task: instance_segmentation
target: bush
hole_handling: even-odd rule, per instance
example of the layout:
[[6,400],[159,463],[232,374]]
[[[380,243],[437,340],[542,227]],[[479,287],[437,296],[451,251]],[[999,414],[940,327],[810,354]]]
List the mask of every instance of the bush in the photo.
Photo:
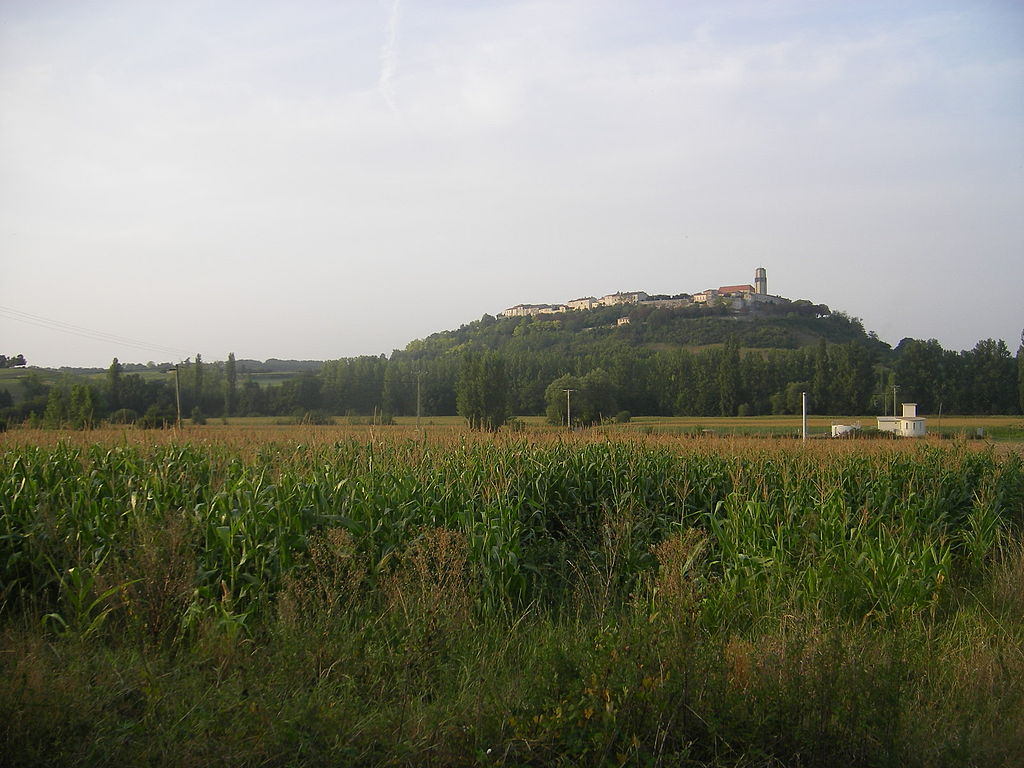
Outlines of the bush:
[[134,424],[138,419],[138,414],[134,410],[127,408],[122,408],[115,411],[110,414],[109,421],[112,424],[121,425]]
[[317,409],[304,412],[301,423],[311,425],[333,425],[335,421],[332,415],[324,410]]
[[631,412],[627,410],[622,410],[617,413],[614,418],[614,422],[619,424],[628,423],[631,421]]
[[162,408],[155,404],[150,406],[144,414],[136,421],[136,426],[149,429],[156,428],[167,428],[175,425],[176,421],[176,411],[169,407]]

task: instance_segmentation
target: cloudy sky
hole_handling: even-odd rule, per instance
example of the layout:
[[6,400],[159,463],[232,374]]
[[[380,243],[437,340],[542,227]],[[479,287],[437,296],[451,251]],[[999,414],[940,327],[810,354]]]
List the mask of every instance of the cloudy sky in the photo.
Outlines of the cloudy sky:
[[0,11],[0,352],[41,365],[106,365],[114,355],[124,361],[269,357],[326,359],[384,352],[521,302],[554,302],[623,290],[673,293],[752,281],[755,266],[767,267],[769,292],[822,302],[856,316],[891,344],[908,335],[964,350],[983,338],[1003,338],[1015,351],[1024,323],[1024,7],[1018,2],[739,0],[543,0],[363,0],[351,2],[2,0]]

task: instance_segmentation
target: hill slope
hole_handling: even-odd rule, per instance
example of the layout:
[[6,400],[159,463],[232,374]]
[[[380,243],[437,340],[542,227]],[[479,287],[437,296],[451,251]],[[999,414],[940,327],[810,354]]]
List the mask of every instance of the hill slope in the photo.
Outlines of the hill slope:
[[[747,349],[794,349],[816,345],[822,340],[832,344],[860,343],[875,353],[885,354],[890,348],[871,334],[866,333],[860,320],[831,310],[826,306],[803,301],[779,306],[765,305],[752,310],[736,311],[726,307],[691,307],[672,309],[641,305],[625,305],[527,317],[494,317],[487,315],[456,330],[439,332],[408,344],[405,351],[418,357],[433,358],[459,349],[490,350],[514,354],[555,350],[571,356],[587,355],[621,346],[658,351],[699,348],[733,342]],[[629,323],[619,324],[624,317]]]

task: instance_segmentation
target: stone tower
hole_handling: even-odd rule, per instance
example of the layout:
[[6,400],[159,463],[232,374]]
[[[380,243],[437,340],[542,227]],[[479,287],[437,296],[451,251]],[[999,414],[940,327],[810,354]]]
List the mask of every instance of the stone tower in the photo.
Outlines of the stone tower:
[[760,295],[767,295],[767,287],[766,270],[762,266],[755,269],[755,292]]

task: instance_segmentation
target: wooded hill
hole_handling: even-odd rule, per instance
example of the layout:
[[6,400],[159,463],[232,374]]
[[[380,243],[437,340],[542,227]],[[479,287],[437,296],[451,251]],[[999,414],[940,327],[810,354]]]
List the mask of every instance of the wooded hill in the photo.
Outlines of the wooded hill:
[[[461,358],[493,350],[505,360],[510,386],[510,404],[515,413],[543,413],[545,388],[564,373],[582,376],[598,369],[608,374],[614,387],[616,407],[634,414],[725,415],[787,412],[798,406],[799,389],[786,393],[789,384],[809,385],[818,364],[820,378],[833,367],[842,381],[818,389],[846,412],[862,412],[869,407],[876,381],[874,365],[889,356],[890,347],[865,331],[860,321],[822,305],[801,301],[779,306],[763,305],[752,311],[737,312],[723,306],[670,309],[638,304],[526,317],[494,317],[487,315],[456,330],[437,333],[393,353],[385,369],[385,405],[400,414],[415,408],[413,380],[423,370],[422,395],[429,411],[453,412],[455,402],[448,383],[456,381]],[[323,372],[325,393],[338,392],[344,400],[346,360],[327,364]]]

